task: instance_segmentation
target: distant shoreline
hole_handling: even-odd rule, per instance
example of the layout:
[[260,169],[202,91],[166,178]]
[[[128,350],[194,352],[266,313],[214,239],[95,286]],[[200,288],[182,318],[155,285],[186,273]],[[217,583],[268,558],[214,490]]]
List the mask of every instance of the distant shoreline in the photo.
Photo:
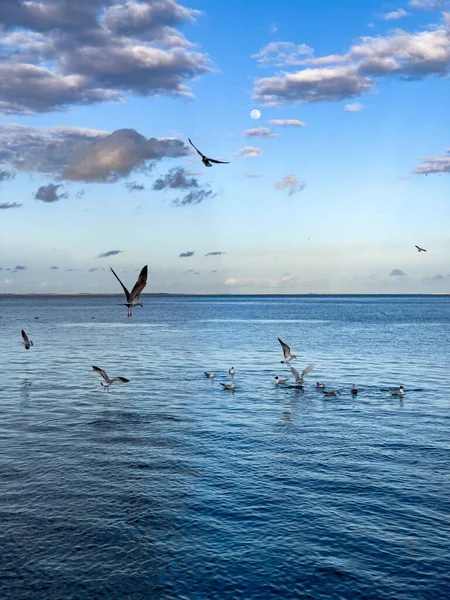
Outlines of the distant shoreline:
[[[450,296],[450,292],[438,292],[436,293],[404,293],[400,294],[388,293],[373,294],[363,293],[315,293],[293,294],[240,294],[224,293],[206,294],[184,293],[153,293],[141,294],[141,297],[237,297],[385,297],[392,297],[415,296],[419,297],[426,296]],[[74,293],[43,293],[37,292],[35,293],[0,293],[0,297],[93,297],[120,297],[124,294],[116,293],[90,293],[86,292]]]

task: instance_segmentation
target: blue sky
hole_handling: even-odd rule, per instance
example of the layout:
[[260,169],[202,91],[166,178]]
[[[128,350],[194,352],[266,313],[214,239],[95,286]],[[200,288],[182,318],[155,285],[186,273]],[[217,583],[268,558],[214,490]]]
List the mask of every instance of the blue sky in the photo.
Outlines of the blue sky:
[[[450,292],[449,179],[450,167],[449,90],[450,54],[450,3],[430,0],[395,2],[310,0],[245,1],[97,0],[27,2],[13,0],[0,6],[0,138],[0,292],[120,292],[109,265],[130,285],[143,264],[149,264],[148,292],[225,293],[410,293]],[[206,168],[187,142],[189,136],[206,155],[231,162]],[[252,108],[262,112],[258,120],[250,118]],[[415,243],[428,250],[418,254]]]

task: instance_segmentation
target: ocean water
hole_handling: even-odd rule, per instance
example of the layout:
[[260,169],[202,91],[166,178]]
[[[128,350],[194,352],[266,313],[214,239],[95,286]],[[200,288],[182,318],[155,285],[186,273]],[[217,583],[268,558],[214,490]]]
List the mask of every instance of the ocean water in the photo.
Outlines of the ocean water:
[[[120,297],[0,297],[0,599],[5,600],[116,600],[178,599],[203,600],[304,598],[349,599],[448,599],[450,595],[450,297],[145,297],[130,320]],[[273,377],[288,375],[277,336],[289,344],[298,358],[293,364],[301,371],[311,361],[315,366],[302,391],[274,386]],[[131,381],[105,392],[92,364]],[[326,398],[314,387],[317,379],[342,392],[339,398]],[[227,382],[229,366],[235,366],[236,393],[223,390],[218,382]],[[35,345],[27,352],[21,344],[20,329],[24,328]],[[387,390],[402,384],[408,389],[402,401]],[[217,376],[209,381],[202,373],[213,368]],[[360,389],[355,399],[349,393],[352,382]]]

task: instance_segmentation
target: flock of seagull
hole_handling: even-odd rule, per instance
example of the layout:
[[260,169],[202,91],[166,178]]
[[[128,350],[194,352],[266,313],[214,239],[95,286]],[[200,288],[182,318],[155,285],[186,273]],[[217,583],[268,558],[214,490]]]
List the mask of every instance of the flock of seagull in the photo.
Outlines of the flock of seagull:
[[[304,377],[313,370],[315,364],[309,364],[301,373],[290,364],[292,360],[298,359],[296,355],[292,353],[290,347],[279,338],[277,338],[282,348],[284,359],[280,361],[288,366],[294,379],[294,384],[290,384],[289,378],[284,378],[277,376],[273,377],[276,386],[288,387],[303,390]],[[325,397],[336,397],[341,395],[340,390],[326,390],[324,382],[317,382],[315,387],[319,390],[322,390]],[[391,395],[403,398],[406,390],[401,384],[397,389],[391,391]],[[236,387],[236,383],[232,381],[229,383],[219,383],[226,390],[234,391]],[[214,370],[204,371],[204,375],[209,379],[213,379],[215,376]],[[350,392],[354,398],[358,393],[358,389],[353,383]],[[235,371],[234,367],[231,367],[228,372],[232,380],[234,379]]]
[[[123,283],[114,270],[110,266],[111,271],[120,284],[126,296],[126,302],[122,305],[127,306],[127,317],[132,317],[132,309],[137,306],[144,307],[140,300],[140,296],[147,283],[148,265],[145,265],[141,270],[138,279],[130,292]],[[279,338],[278,339],[282,347],[284,358],[281,362],[286,364],[289,368],[294,379],[294,385],[288,385],[299,389],[303,389],[304,377],[313,370],[314,364],[309,365],[300,373],[289,363],[297,357],[291,353],[290,347]],[[128,383],[129,380],[120,376],[110,378],[104,370],[96,366],[91,368],[103,378],[101,384],[107,392],[112,384],[116,383]],[[229,164],[229,162],[210,158],[203,154],[193,143],[189,137],[189,142],[199,155],[205,167],[212,167],[213,164]],[[324,382],[316,382],[316,388],[323,390],[323,394],[328,397],[336,397],[341,394],[339,390],[326,391]],[[236,385],[234,381],[235,370],[232,366],[229,370],[229,374],[232,380],[230,383],[221,383],[223,389],[229,390],[234,392]],[[33,342],[29,339],[25,331],[22,328],[21,332],[23,343],[26,350],[28,350],[33,346]],[[289,378],[283,378],[275,375],[274,380],[276,385],[285,386],[289,383]],[[403,397],[406,389],[400,385],[397,389],[391,392],[393,396]],[[210,379],[214,378],[214,370],[204,372],[205,376]],[[354,383],[352,385],[351,394],[356,397],[358,390]],[[414,245],[418,252],[427,252],[427,250],[417,245]]]

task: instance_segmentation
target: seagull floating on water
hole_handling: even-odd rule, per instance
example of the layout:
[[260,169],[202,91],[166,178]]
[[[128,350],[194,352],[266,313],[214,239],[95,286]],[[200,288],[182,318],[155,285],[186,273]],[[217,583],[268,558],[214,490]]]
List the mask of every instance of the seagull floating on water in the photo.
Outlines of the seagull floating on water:
[[288,363],[292,360],[297,358],[296,355],[291,354],[291,352],[290,347],[286,344],[279,338],[277,338],[281,345],[283,350],[284,358],[286,360],[279,361],[282,363]]
[[358,394],[358,390],[355,385],[356,384],[352,384],[351,394],[355,396],[356,395]]
[[102,376],[105,382],[105,383],[101,382],[101,384],[108,392],[110,386],[115,383],[127,383],[130,381],[124,377],[120,377],[110,378],[104,370],[98,367],[94,366],[92,366],[93,370],[95,371]]
[[26,350],[29,350],[32,345],[33,347],[33,343],[28,337],[24,330],[21,330],[21,333],[23,340],[22,344],[23,343]]
[[322,382],[316,382],[316,388],[320,389],[324,389],[325,388],[325,384]]
[[138,305],[143,307],[143,304],[139,301],[140,295],[147,283],[147,278],[148,268],[146,264],[142,269],[136,282],[130,293],[124,285],[120,279],[111,267],[110,268],[112,272],[117,279],[121,285],[125,293],[127,301],[124,305],[128,307],[127,317],[132,317],[132,308]]
[[234,377],[235,373],[235,370],[233,366],[229,369],[229,375],[232,377]]
[[211,163],[220,164],[229,164],[229,162],[225,161],[216,160],[216,159],[209,158],[199,151],[189,138],[188,137],[189,142],[194,148],[201,157],[202,159],[203,164],[207,167],[212,167]]
[[221,383],[221,384],[223,387],[223,389],[230,390],[234,390],[236,386],[237,385],[233,382],[231,383]]
[[427,250],[420,247],[421,246],[416,245],[415,246],[420,254],[420,252],[427,252]]
[[275,383],[276,385],[283,384],[287,383],[288,382],[288,378],[281,378],[277,376],[274,377]]
[[304,376],[309,373],[313,370],[314,366],[313,364],[310,364],[303,370],[301,376],[298,371],[290,365],[289,366],[292,374],[296,383],[302,385],[304,382]]
[[394,396],[403,397],[403,396],[405,392],[405,388],[401,385],[402,386],[399,386],[398,390],[391,392],[391,395]]
[[208,378],[214,378],[214,371],[212,370],[210,371],[208,371],[204,372],[205,376]]
[[335,396],[340,395],[342,394],[338,391],[340,390],[335,390],[337,391],[324,391],[323,394],[327,397],[337,397]]

